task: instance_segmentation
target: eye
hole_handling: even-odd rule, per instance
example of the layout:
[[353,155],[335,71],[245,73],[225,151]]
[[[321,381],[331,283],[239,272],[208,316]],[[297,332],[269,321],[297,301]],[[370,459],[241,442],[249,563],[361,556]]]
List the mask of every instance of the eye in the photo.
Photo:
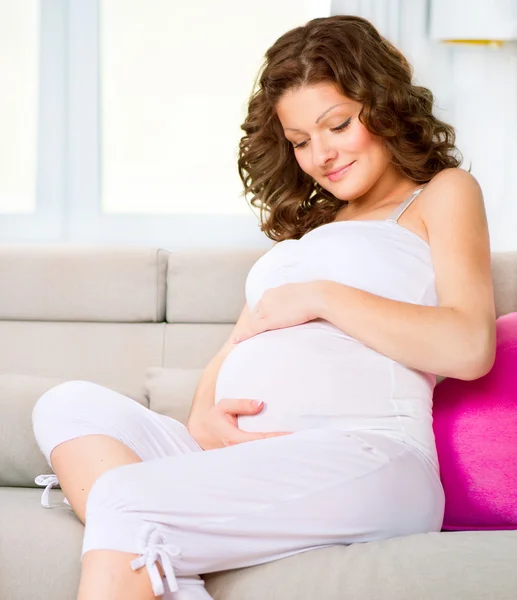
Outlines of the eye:
[[[335,133],[339,133],[340,131],[344,131],[350,124],[352,117],[348,117],[348,119],[336,127],[331,127],[330,130],[331,131]],[[298,144],[293,143],[293,147],[295,150],[299,148],[304,148],[307,144],[306,140],[305,142],[301,142]]]
[[[345,130],[350,124],[352,117],[349,117],[348,119],[339,125],[335,127],[330,129],[330,131],[338,133]],[[297,144],[294,143],[292,144],[294,149],[299,149],[303,148],[307,145],[308,141],[304,141]]]
[[335,132],[339,132],[342,131],[348,127],[351,121],[351,117],[349,117],[346,121],[334,128],[331,128],[331,131]]

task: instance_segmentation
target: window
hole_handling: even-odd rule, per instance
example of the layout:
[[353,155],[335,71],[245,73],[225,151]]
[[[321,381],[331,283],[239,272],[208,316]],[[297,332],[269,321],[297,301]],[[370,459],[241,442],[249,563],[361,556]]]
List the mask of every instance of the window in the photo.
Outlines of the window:
[[0,117],[0,127],[4,141],[0,171],[0,241],[5,242],[28,242],[121,243],[163,245],[168,248],[215,246],[226,247],[271,245],[258,226],[258,217],[244,199],[236,163],[238,142],[249,96],[266,49],[287,30],[315,16],[316,0],[265,1],[254,5],[233,0],[217,3],[201,0],[194,5],[160,0],[25,0],[0,0],[0,42],[2,50],[0,80],[7,108]]
[[34,213],[36,206],[36,174],[37,134],[39,59],[39,3],[35,0],[21,0],[14,2],[7,0],[0,0],[0,8],[2,15],[0,22],[0,88],[2,92],[2,111],[0,111],[0,137],[2,141],[0,148],[0,212],[12,214],[21,213]]
[[167,0],[103,0],[99,6],[100,164],[98,188],[103,219],[115,232],[118,222],[123,229],[117,232],[124,238],[127,233],[134,239],[150,237],[151,233],[178,245],[256,245],[267,241],[258,228],[258,219],[242,195],[243,188],[237,170],[237,150],[248,99],[265,51],[283,32],[305,21],[307,9],[303,2],[267,0],[255,5],[234,0],[217,3],[207,0],[194,3],[178,3]]
[[64,232],[66,208],[65,204],[66,176],[66,115],[65,62],[66,5],[62,0],[42,1],[36,0],[0,0],[0,87],[2,95],[2,110],[0,114],[0,132],[2,143],[0,150],[0,243],[29,243],[61,240]]

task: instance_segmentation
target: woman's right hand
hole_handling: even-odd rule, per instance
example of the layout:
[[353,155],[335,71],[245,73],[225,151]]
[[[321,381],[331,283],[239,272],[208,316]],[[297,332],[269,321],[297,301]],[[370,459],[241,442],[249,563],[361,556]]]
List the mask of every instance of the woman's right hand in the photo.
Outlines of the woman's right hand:
[[251,432],[245,432],[239,429],[237,419],[238,415],[255,415],[263,409],[264,403],[255,400],[233,399],[222,399],[205,413],[189,418],[187,427],[189,432],[203,450],[215,449],[250,441],[286,435],[293,432],[269,432],[265,433]]

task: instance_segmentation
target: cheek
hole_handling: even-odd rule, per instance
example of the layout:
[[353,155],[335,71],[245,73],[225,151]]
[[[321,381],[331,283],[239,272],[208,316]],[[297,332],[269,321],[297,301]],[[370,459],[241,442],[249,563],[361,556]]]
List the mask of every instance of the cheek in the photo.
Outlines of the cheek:
[[378,144],[377,140],[375,139],[361,123],[357,123],[355,127],[350,131],[346,139],[347,150],[350,151],[360,153],[375,151]]
[[314,167],[310,156],[307,151],[296,154],[295,152],[295,158],[301,170],[308,174],[312,176],[311,171]]
[[390,162],[387,150],[381,139],[369,133],[365,127],[361,125],[350,139],[351,146],[347,147],[348,151],[356,153],[358,157],[362,154],[366,160],[363,161],[368,164],[370,168],[376,170],[385,168]]

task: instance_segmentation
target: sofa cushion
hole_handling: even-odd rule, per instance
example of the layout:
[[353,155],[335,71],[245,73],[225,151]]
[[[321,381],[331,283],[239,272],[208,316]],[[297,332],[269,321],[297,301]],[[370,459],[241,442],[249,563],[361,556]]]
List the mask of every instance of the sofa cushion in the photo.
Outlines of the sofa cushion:
[[81,564],[80,560],[83,532],[83,527],[72,511],[63,501],[64,496],[60,490],[53,490],[52,495],[52,509],[46,509],[41,506],[41,489],[7,488],[0,488],[0,559],[2,566],[0,581],[0,597],[4,600],[71,600],[77,597],[77,593]]
[[166,324],[163,354],[163,367],[204,368],[221,348],[229,337],[234,327],[234,324],[186,324]]
[[186,425],[195,391],[204,369],[193,369],[171,368],[151,367],[147,369],[144,386],[145,394],[149,401],[149,406],[152,410],[175,419]]
[[448,378],[435,387],[433,402],[433,424],[442,480],[446,498],[443,529],[517,529],[517,312],[498,318],[496,324],[497,342],[495,364],[488,374],[474,381],[466,381]]
[[62,379],[10,374],[0,374],[0,486],[34,486],[34,479],[38,474],[50,472],[49,467],[34,438],[32,427],[32,410],[38,398],[51,388],[66,381]]
[[0,372],[33,375],[71,380],[91,381],[115,390],[141,402],[143,401],[143,381],[146,368],[151,365],[162,365],[165,323],[95,323],[73,322],[0,321]]
[[[327,600],[446,600],[515,600],[517,581],[515,558],[517,551],[517,532],[455,532],[422,534],[348,546],[333,546],[309,551],[284,559],[252,567],[206,575],[207,591],[217,600],[311,600],[318,597]],[[0,598],[7,600],[70,600],[76,597],[79,578],[83,527],[67,505],[62,504],[62,494],[59,490],[52,492],[52,509],[45,509],[40,504],[40,490],[0,488],[0,563],[2,567],[0,582]]]
[[507,252],[492,253],[491,259],[492,275],[494,291],[496,313],[497,317],[513,312],[517,311],[517,251]]
[[0,320],[80,321],[113,322],[163,322],[165,315],[165,295],[168,252],[157,248],[132,246],[89,246],[65,244],[15,246],[7,245],[0,246],[0,271],[2,275],[2,289],[10,291],[0,295]]
[[252,266],[265,251],[264,249],[238,250],[225,249],[214,251],[179,251],[171,253],[168,262],[167,285],[167,301],[166,320],[171,323],[235,323],[245,303],[244,285],[248,273]]
[[517,549],[517,532],[451,532],[422,534],[346,546],[334,546],[310,551],[274,562],[253,567],[205,576],[207,588],[214,598],[224,600],[311,600],[318,597],[327,600],[506,600],[515,599],[517,576],[512,561],[512,555]]

